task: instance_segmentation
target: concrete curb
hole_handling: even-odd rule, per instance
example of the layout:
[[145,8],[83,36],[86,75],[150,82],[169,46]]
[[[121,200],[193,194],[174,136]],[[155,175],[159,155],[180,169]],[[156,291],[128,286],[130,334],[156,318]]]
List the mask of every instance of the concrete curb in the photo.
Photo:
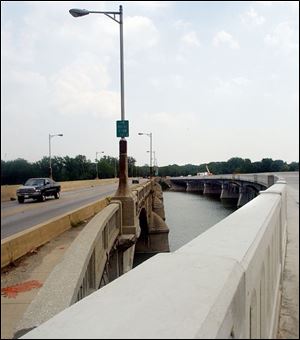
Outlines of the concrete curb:
[[72,211],[55,218],[51,219],[46,222],[37,225],[26,230],[13,235],[1,240],[1,268],[5,267],[22,256],[32,251],[38,247],[46,243],[57,236],[86,219],[91,217],[99,212],[109,204],[108,199],[104,198],[91,204],[87,204],[79,209]]

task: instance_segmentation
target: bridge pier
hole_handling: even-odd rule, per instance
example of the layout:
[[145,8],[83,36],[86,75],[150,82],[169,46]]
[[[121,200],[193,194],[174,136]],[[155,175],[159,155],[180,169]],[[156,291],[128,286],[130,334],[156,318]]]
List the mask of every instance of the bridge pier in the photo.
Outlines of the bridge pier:
[[239,187],[235,184],[230,183],[226,182],[223,182],[222,185],[222,189],[221,193],[220,198],[223,204],[227,206],[236,206],[239,198]]
[[199,192],[203,194],[204,189],[204,185],[203,182],[198,181],[196,182],[187,182],[187,184],[186,191],[189,192]]
[[239,190],[239,196],[237,206],[238,209],[250,201],[257,196],[254,190],[250,189],[250,187],[245,186],[241,186]]
[[155,181],[152,186],[152,200],[144,204],[146,204],[145,208],[141,210],[140,215],[139,221],[141,230],[141,234],[136,246],[135,253],[149,253],[170,252],[168,239],[169,229],[165,221],[165,214],[162,195],[162,190],[160,185]]
[[221,191],[221,185],[218,184],[214,182],[206,182],[204,183],[204,187],[203,194],[206,195],[216,197],[220,197]]

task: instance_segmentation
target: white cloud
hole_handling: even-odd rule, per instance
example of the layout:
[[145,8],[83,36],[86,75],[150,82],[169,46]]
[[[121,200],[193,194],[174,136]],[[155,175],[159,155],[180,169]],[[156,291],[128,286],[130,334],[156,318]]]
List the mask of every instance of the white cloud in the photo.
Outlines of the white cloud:
[[52,88],[52,104],[56,109],[59,112],[64,115],[85,115],[87,118],[91,115],[95,116],[108,117],[116,116],[118,114],[119,104],[119,94],[108,90],[108,87],[110,80],[106,69],[103,65],[90,61],[94,58],[88,57],[84,57],[80,59],[62,69],[59,73],[51,78]]
[[168,126],[171,123],[169,122],[174,122],[174,116],[172,114],[165,112],[157,112],[153,114],[148,115],[152,117],[152,121],[154,121],[154,123],[160,124]]
[[288,22],[283,22],[279,24],[278,24],[272,33],[266,35],[264,39],[265,43],[271,47],[275,47],[287,54],[298,49],[299,47],[299,37],[295,31],[292,28]]
[[[137,132],[142,131],[152,131],[154,136],[154,149],[161,164],[192,162],[203,162],[203,146],[208,138],[220,127],[216,142],[211,141],[211,150],[219,150],[220,140],[227,140],[228,135],[235,136],[234,128],[239,130],[243,121],[248,118],[249,134],[243,132],[245,140],[256,134],[258,119],[265,138],[273,138],[273,130],[282,131],[282,159],[293,160],[298,158],[294,145],[298,145],[299,84],[297,56],[298,46],[298,17],[293,9],[299,7],[297,2],[270,6],[246,5],[242,11],[247,27],[260,28],[248,33],[240,20],[233,20],[237,12],[225,4],[226,10],[218,13],[218,29],[214,20],[200,20],[198,15],[190,15],[193,11],[208,16],[212,6],[207,2],[192,2],[152,2],[124,2],[124,27],[125,105],[126,117],[130,122],[129,152],[141,166],[144,160],[149,163],[149,155],[145,152],[149,142],[146,138],[142,144]],[[115,121],[120,114],[119,24],[103,15],[92,15],[76,19],[70,16],[68,9],[73,7],[86,8],[97,11],[118,9],[118,4],[110,2],[66,2],[43,2],[3,1],[1,5],[1,44],[2,120],[1,135],[3,153],[10,159],[21,157],[31,160],[37,160],[47,153],[47,132],[64,132],[64,141],[56,144],[55,153],[72,156],[81,153],[94,158],[96,145],[110,155],[118,155],[118,141],[115,137]],[[232,137],[232,143],[223,143],[228,155],[238,150],[242,156],[247,151]],[[274,145],[270,143],[263,157],[272,157],[278,149],[274,136]],[[23,127],[26,123],[33,132],[29,139]],[[211,160],[219,161],[222,154],[210,153]],[[282,121],[282,111],[289,118]],[[174,149],[183,151],[174,154]],[[211,42],[207,43],[207,37],[211,37]],[[80,137],[85,143],[78,143]]]
[[214,37],[213,40],[213,44],[216,48],[217,47],[223,44],[228,46],[233,49],[239,49],[239,44],[232,36],[232,35],[222,30],[223,31],[219,31]]
[[157,10],[169,7],[171,5],[171,1],[130,1],[130,3],[138,6],[143,7],[148,10]]
[[245,13],[241,15],[241,21],[246,25],[251,27],[256,26],[262,25],[265,22],[265,18],[262,16],[258,15],[258,14],[252,7],[250,10]]
[[143,50],[151,48],[157,44],[159,40],[159,32],[152,21],[149,18],[141,16],[135,16],[133,17],[126,17],[124,25],[124,40],[126,40],[126,50],[132,53],[139,51],[139,50]]
[[215,87],[214,92],[219,95],[238,95],[242,93],[243,92],[242,88],[249,84],[250,80],[249,79],[245,77],[239,76],[240,77],[235,77],[228,80],[224,80],[220,78],[216,79],[217,84]]
[[187,125],[190,125],[190,122],[195,122],[196,117],[195,113],[191,112],[182,112],[174,111],[170,112],[162,111],[163,112],[159,112],[149,113],[150,112],[145,113],[145,118],[147,115],[147,119],[148,121],[156,126],[163,126],[169,130],[167,131],[178,131],[183,128]]
[[187,33],[181,39],[184,44],[189,46],[193,46],[195,47],[200,46],[200,44],[199,40],[195,31],[191,31]]
[[249,79],[245,77],[234,77],[236,78],[232,78],[232,82],[235,84],[242,86],[247,85],[249,83]]
[[175,28],[178,29],[184,29],[182,30],[188,29],[191,25],[191,23],[183,20],[181,19],[177,20],[174,24]]
[[152,77],[149,79],[149,83],[152,84],[150,85],[157,89],[160,89],[161,87],[161,80],[156,77]]
[[176,74],[172,74],[174,75],[166,76],[162,76],[150,77],[149,80],[148,80],[152,87],[159,91],[165,91],[173,87],[173,88],[178,89],[182,89],[184,85],[184,80],[182,76],[183,75]]
[[187,62],[187,58],[181,53],[179,53],[175,55],[175,61],[180,64],[185,64]]
[[182,76],[177,74],[176,74],[172,76],[172,82],[174,87],[178,89],[182,89],[184,85],[184,80]]

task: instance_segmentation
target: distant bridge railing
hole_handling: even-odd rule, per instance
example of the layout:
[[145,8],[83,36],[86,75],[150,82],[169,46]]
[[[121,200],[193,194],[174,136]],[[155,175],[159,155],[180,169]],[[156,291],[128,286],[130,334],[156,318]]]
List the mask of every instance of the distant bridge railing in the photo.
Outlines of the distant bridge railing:
[[258,195],[261,190],[265,190],[273,184],[279,178],[273,174],[264,173],[266,174],[238,174],[216,175],[177,177],[171,177],[166,179],[162,179],[171,190],[180,191],[199,192],[205,195],[211,195],[218,198],[226,205],[235,206],[239,208],[250,201]]
[[280,179],[275,175],[266,173],[267,174],[237,174],[215,175],[198,176],[182,177],[170,177],[170,180],[185,180],[189,181],[196,180],[203,180],[203,181],[228,179],[229,180],[237,180],[255,183],[260,184],[266,187],[269,187],[275,183],[275,182]]
[[[228,179],[246,181],[260,184],[264,186],[269,187],[275,183],[279,178],[273,174],[269,174],[265,173],[267,174],[239,174],[219,175],[206,176],[203,178],[210,179],[218,178],[223,179]],[[197,177],[200,178],[202,177]]]

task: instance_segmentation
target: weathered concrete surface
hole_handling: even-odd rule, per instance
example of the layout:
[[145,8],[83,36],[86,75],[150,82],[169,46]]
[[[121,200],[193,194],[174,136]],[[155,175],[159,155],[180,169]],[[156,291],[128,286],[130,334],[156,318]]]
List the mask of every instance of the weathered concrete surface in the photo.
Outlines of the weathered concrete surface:
[[43,284],[56,265],[62,258],[65,252],[75,238],[83,228],[84,224],[83,225],[70,229],[37,250],[33,253],[24,257],[18,261],[16,267],[11,267],[1,271],[1,339],[12,339],[15,328],[21,319],[24,313],[38,292],[40,288],[36,288],[28,291],[21,292],[14,297],[11,297],[4,295],[2,289],[33,280],[37,280],[42,284]]
[[[295,187],[288,185],[288,202],[287,206],[288,214],[287,243],[285,263],[283,274],[282,293],[282,297],[280,314],[278,335],[277,338],[282,339],[299,339],[299,186],[297,191]],[[287,182],[289,184],[289,180],[287,177]]]

